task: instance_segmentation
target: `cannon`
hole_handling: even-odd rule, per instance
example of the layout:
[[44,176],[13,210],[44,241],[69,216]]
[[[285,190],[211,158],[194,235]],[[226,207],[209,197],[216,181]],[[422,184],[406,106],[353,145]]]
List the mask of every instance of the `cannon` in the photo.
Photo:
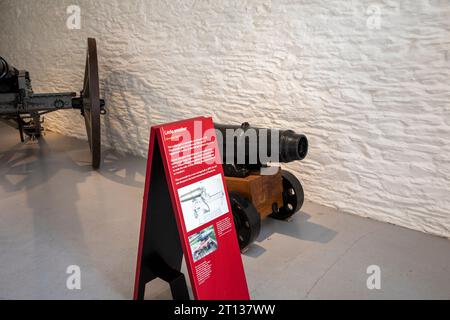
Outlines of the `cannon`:
[[291,130],[276,130],[252,127],[246,122],[240,125],[231,125],[215,124],[216,133],[222,158],[222,163],[240,248],[243,250],[257,238],[260,232],[261,220],[267,217],[282,220],[288,219],[302,207],[304,200],[304,193],[301,183],[294,174],[272,163],[287,163],[304,159],[308,151],[308,141],[306,135],[298,134]]
[[99,98],[99,87],[98,66],[96,42],[95,38],[88,38],[88,45],[85,68],[83,87],[79,95],[74,92],[52,93],[33,93],[30,76],[28,71],[17,69],[7,62],[4,58],[0,57],[0,119],[15,128],[19,131],[21,142],[25,141],[24,134],[33,140],[40,138],[43,132],[43,115],[52,112],[64,109],[77,109],[84,118],[88,140],[91,152],[91,162],[94,169],[99,168],[101,156],[100,116],[106,113],[104,100]]

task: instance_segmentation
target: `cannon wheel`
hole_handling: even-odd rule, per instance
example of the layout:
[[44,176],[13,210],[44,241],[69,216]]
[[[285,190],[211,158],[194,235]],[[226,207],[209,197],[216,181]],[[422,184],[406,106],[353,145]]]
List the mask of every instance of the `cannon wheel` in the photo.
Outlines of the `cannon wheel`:
[[99,168],[101,155],[101,142],[100,115],[101,111],[100,108],[99,85],[98,66],[96,42],[95,38],[88,38],[88,48],[86,60],[84,82],[83,89],[81,93],[83,103],[82,112],[84,116],[87,134],[92,157],[92,167],[95,169]]
[[288,171],[282,170],[283,198],[283,206],[271,214],[270,217],[280,220],[284,220],[290,217],[298,211],[302,207],[304,200],[304,192],[301,184],[299,180],[292,173]]
[[242,251],[245,248],[254,241],[255,241],[258,236],[260,232],[261,224],[261,219],[259,214],[253,204],[243,197],[236,192],[230,191],[229,194],[230,202],[234,219],[235,226],[238,238],[239,246]]

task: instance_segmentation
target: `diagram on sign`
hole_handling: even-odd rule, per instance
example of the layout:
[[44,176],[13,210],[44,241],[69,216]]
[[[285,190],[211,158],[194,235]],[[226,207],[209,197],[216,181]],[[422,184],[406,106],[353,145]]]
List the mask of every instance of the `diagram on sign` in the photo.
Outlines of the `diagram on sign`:
[[220,174],[218,174],[179,189],[178,190],[178,194],[186,227],[188,232],[214,219],[225,213],[229,212],[222,179]]
[[189,237],[189,242],[194,262],[202,258],[215,251],[218,246],[213,224],[212,225],[190,236]]

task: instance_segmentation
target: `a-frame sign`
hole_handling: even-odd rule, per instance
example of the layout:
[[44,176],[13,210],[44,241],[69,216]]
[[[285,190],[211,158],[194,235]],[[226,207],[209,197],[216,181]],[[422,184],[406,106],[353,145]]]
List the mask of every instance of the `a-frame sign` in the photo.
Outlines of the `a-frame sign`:
[[169,282],[174,299],[189,299],[185,278],[180,269],[184,255],[194,299],[249,299],[249,295],[224,177],[213,123],[211,118],[200,117],[151,127],[141,224],[135,282],[134,299],[144,299],[145,284],[157,277]]

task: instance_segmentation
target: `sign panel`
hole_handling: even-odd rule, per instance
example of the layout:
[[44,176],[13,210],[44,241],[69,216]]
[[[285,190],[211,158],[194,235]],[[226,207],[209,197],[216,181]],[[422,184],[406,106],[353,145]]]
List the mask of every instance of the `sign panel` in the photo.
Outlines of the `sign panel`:
[[[151,229],[145,224],[152,224],[152,219],[146,219],[150,214],[155,222],[165,218],[170,219],[174,214],[178,233],[180,243],[185,259],[195,299],[249,299],[248,291],[232,214],[221,164],[221,160],[212,119],[201,117],[153,127],[151,133],[143,211],[136,280],[135,296],[140,283],[149,279],[142,279],[140,264],[149,259],[143,256],[156,253],[171,260],[167,252],[160,252],[165,248],[145,239],[151,237]],[[151,200],[151,193],[156,192],[155,188],[160,188],[165,185],[172,205],[162,206],[173,209],[165,212],[154,212],[151,203],[164,201],[164,192],[159,192],[160,198]],[[159,152],[162,163],[160,170],[164,170],[165,183],[159,184],[152,177],[155,168],[151,161],[155,159],[154,152]],[[154,226],[152,233],[165,232]],[[178,261],[175,268],[179,270]]]

